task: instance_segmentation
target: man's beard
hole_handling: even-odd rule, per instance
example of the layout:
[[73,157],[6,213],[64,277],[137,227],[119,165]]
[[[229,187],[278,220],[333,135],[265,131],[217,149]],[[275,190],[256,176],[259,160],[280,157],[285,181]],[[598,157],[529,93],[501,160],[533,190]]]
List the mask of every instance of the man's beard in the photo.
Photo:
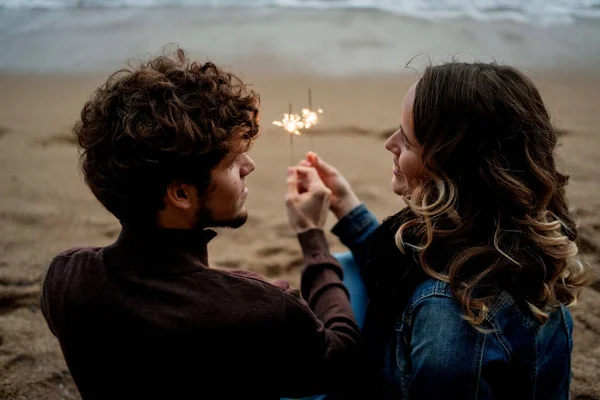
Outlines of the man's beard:
[[198,213],[198,217],[195,228],[197,229],[214,228],[231,228],[235,229],[240,227],[245,224],[248,218],[248,212],[244,209],[238,214],[234,217],[230,219],[226,220],[216,220],[212,218],[212,213],[210,209],[201,209]]

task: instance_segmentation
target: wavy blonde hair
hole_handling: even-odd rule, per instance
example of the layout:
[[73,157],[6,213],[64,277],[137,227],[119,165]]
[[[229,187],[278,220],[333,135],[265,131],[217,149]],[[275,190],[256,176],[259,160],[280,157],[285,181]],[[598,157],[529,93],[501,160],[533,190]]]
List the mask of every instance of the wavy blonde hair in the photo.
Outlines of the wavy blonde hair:
[[576,224],[568,209],[565,194],[568,177],[557,171],[555,157],[557,135],[538,91],[530,80],[514,68],[492,64],[454,62],[427,68],[417,85],[413,112],[415,137],[422,147],[421,157],[427,178],[419,182],[405,201],[415,215],[397,231],[396,242],[402,253],[409,247],[416,251],[423,270],[432,277],[449,283],[462,306],[465,318],[478,328],[488,315],[491,303],[501,289],[510,292],[516,300],[528,307],[542,324],[560,304],[571,305],[577,301],[580,288],[587,283],[586,272],[576,257],[578,253]]

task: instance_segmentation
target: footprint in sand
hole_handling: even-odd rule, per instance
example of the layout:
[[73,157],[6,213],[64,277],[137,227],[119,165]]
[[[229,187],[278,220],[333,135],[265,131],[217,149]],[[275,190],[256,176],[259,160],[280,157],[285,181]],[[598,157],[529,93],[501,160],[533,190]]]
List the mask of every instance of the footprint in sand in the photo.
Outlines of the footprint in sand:
[[377,134],[378,137],[386,140],[394,133],[397,131],[397,128],[391,128],[393,129],[388,129],[380,132],[380,133]]
[[277,277],[281,275],[282,271],[282,265],[279,263],[272,263],[264,266],[264,273],[269,277]]
[[76,138],[72,135],[68,133],[57,133],[48,137],[37,141],[37,143],[43,147],[54,145],[61,145],[76,146],[77,142]]
[[293,238],[297,237],[293,230],[287,222],[282,222],[284,223],[278,223],[272,226],[271,230],[276,233],[277,237],[280,238]]
[[262,248],[257,251],[256,250],[256,255],[260,256],[261,257],[268,257],[274,255],[280,254],[285,252],[287,250],[283,247],[279,246],[274,246],[272,247],[268,247]]
[[285,268],[287,271],[291,271],[292,270],[297,269],[303,266],[303,261],[302,257],[297,257],[288,262]]
[[557,135],[560,137],[566,136],[572,134],[573,132],[573,131],[566,129],[562,129],[560,128],[555,130]]
[[42,213],[38,213],[34,211],[24,211],[15,210],[9,211],[0,212],[0,220],[8,221],[13,222],[19,225],[31,226],[35,226],[40,225],[44,222],[45,217]]
[[104,230],[102,233],[102,235],[110,239],[114,239],[118,237],[121,230],[120,228],[109,228],[111,229]]
[[371,130],[366,129],[356,126],[336,126],[338,127],[322,128],[311,128],[312,133],[319,136],[328,135],[328,134],[335,135],[352,135],[365,136],[374,134]]
[[0,315],[8,314],[22,307],[33,306],[39,306],[39,297],[41,289],[39,284],[35,282],[25,281],[10,281],[6,279],[2,279],[0,282]]
[[298,253],[298,251],[294,249],[284,246],[267,246],[269,247],[260,248],[260,249],[256,251],[256,255],[260,256],[261,257],[268,257],[281,254],[289,254],[294,255]]
[[330,135],[345,135],[366,136],[370,136],[375,138],[379,138],[387,140],[391,135],[397,131],[397,128],[393,128],[387,129],[380,131],[374,131],[356,126],[340,126],[324,129],[315,129],[311,132],[319,136]]
[[10,130],[8,128],[1,126],[0,127],[0,138],[4,136],[9,133],[10,133]]
[[[23,249],[32,246],[32,242],[27,240],[14,239],[10,239],[0,243],[0,251],[5,254],[9,254],[11,252],[18,251],[19,249]],[[0,264],[0,268],[9,265],[5,262],[3,260]]]
[[239,268],[242,264],[243,263],[239,260],[224,260],[220,261],[216,261],[215,264],[219,267],[224,268],[228,268],[232,269]]
[[33,367],[35,363],[35,358],[31,356],[25,354],[21,354],[7,361],[5,365],[6,370],[10,371],[11,370],[19,367],[29,369]]
[[584,226],[580,226],[578,234],[578,244],[581,252],[586,253],[592,253],[596,255],[600,256],[600,244],[597,239],[593,227]]
[[86,226],[97,232],[101,232],[102,236],[106,237],[110,239],[114,239],[118,236],[121,231],[121,226],[117,224],[114,220],[105,217],[93,216],[87,216],[82,218],[81,222]]

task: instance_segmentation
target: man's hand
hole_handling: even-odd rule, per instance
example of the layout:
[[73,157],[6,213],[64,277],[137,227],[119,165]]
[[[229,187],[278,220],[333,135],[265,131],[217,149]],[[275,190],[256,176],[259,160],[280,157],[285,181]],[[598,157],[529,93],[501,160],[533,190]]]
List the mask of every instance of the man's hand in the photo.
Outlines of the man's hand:
[[314,152],[308,152],[305,160],[299,164],[315,168],[324,184],[331,192],[331,196],[330,209],[339,220],[354,208],[360,204],[360,201],[343,175],[334,167],[328,164],[324,161]]
[[298,233],[311,229],[316,228],[322,229],[325,224],[330,204],[331,192],[324,184],[315,169],[311,167],[299,166],[288,168],[287,177],[287,190],[286,201],[288,218],[291,226]]

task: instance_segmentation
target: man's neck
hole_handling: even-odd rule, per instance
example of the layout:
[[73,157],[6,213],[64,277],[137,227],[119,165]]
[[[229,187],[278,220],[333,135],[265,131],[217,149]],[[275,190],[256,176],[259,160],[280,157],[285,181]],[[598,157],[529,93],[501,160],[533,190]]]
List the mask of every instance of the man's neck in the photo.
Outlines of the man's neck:
[[180,230],[189,229],[195,229],[200,228],[194,226],[191,222],[177,215],[174,215],[166,210],[162,210],[162,211],[158,213],[156,223],[159,228],[166,229],[176,229]]
[[175,271],[179,272],[197,270],[199,266],[208,267],[207,243],[216,235],[215,231],[199,229],[184,229],[153,226],[132,224],[124,224],[121,232],[115,243],[109,246],[109,252],[113,258],[113,262],[125,265],[129,268],[134,269],[138,268],[147,271]]

